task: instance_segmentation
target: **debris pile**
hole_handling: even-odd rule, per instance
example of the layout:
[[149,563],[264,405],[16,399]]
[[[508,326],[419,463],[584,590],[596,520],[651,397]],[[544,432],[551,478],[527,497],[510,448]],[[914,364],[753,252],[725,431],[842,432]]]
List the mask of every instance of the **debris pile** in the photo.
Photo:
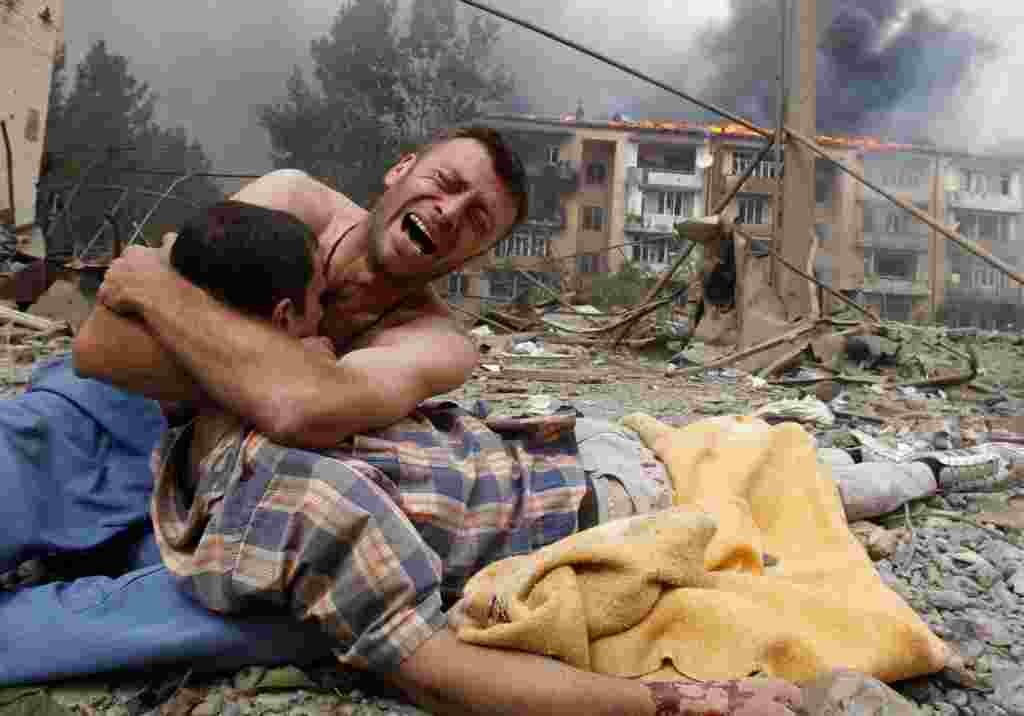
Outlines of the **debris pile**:
[[67,352],[71,345],[71,327],[67,322],[54,320],[16,310],[0,304],[0,384],[5,387],[0,397],[8,397],[25,386],[37,361],[48,356]]

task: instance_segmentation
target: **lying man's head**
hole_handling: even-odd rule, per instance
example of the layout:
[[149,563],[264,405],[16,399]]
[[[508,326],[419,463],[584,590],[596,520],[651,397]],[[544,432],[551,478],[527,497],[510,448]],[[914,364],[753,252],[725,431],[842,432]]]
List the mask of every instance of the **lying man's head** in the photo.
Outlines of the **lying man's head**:
[[309,227],[287,213],[236,201],[226,201],[209,207],[185,222],[171,248],[170,262],[182,276],[240,312],[268,321],[293,336],[302,338],[316,334],[322,314],[321,300],[325,285],[317,241]]
[[385,175],[386,190],[370,212],[369,263],[376,272],[395,277],[434,277],[455,269],[467,260],[488,250],[527,215],[527,184],[525,170],[519,157],[496,131],[482,127],[472,127],[455,131],[402,160]]

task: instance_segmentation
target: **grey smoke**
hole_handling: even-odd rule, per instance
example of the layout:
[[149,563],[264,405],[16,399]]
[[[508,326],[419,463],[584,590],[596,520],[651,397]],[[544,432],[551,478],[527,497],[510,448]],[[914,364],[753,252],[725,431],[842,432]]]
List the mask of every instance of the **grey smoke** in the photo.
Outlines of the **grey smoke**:
[[[281,96],[292,65],[310,68],[309,43],[327,31],[341,0],[178,0],[173,3],[139,2],[135,0],[66,0],[66,32],[71,70],[93,41],[104,37],[111,49],[129,57],[132,71],[162,96],[157,108],[162,121],[182,125],[202,142],[219,169],[261,171],[269,167],[267,138],[257,121],[257,108]],[[700,3],[677,0],[490,0],[496,7],[517,14],[742,113],[752,115],[770,105],[774,84],[777,16],[775,0],[704,0]],[[947,94],[948,112],[932,112],[945,123],[941,130],[952,137],[957,131],[994,140],[1024,136],[1019,128],[1013,56],[984,65],[982,47],[966,40],[978,35],[967,21],[933,12],[919,16],[939,24],[907,24],[906,44],[890,43],[894,54],[871,55],[872,42],[841,47],[860,61],[833,85],[858,81],[863,91],[835,93],[836,124],[868,127],[887,117],[907,111],[915,118]],[[582,98],[588,116],[600,118],[621,112],[637,117],[694,117],[700,115],[679,100],[532,33],[505,24],[502,31],[501,58],[519,77],[519,96],[511,108],[547,114],[571,113]],[[914,89],[875,99],[869,78],[880,76],[871,63],[882,61],[885,67],[910,67],[920,57],[928,70],[950,58],[932,55],[908,40],[945,27],[952,29],[933,45],[945,55],[960,54],[959,64],[941,65],[940,86],[926,76]],[[971,0],[972,11],[986,18],[986,27],[1000,29],[1002,46],[1023,47],[1020,4],[1013,0]],[[864,0],[845,4],[864,11],[839,14],[865,38],[894,14],[894,0]],[[970,80],[979,68],[984,95],[963,80],[951,93],[952,79]],[[819,15],[835,16],[839,0],[819,0]],[[858,116],[855,108],[866,99],[873,109]]]
[[[964,14],[944,14],[931,7],[912,4],[904,0],[821,0],[818,5],[819,25],[817,77],[817,123],[820,132],[843,134],[883,134],[895,140],[922,139],[921,132],[934,114],[943,111],[974,75],[997,57],[997,46]],[[777,91],[773,73],[778,64],[778,3],[774,0],[733,0],[731,20],[705,40],[703,48],[715,69],[705,86],[712,97],[725,105],[736,107],[760,123],[774,124]]]

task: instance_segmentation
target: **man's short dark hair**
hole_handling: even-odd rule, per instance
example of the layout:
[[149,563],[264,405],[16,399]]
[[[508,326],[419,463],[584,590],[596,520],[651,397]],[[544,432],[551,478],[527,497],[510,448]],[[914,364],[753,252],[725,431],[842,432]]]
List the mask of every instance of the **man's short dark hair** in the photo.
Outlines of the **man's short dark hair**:
[[300,312],[305,312],[305,297],[315,269],[316,239],[309,227],[288,213],[237,201],[224,201],[209,207],[186,221],[180,229],[171,249],[170,261],[174,268],[190,281],[239,311],[266,318],[271,317],[275,306],[283,299],[290,299]]
[[432,148],[457,139],[473,139],[485,147],[492,161],[495,173],[504,183],[509,193],[517,203],[517,210],[513,225],[526,221],[528,214],[528,183],[525,168],[517,152],[509,145],[498,131],[482,125],[474,125],[445,131],[436,139],[424,147],[420,153],[425,155]]

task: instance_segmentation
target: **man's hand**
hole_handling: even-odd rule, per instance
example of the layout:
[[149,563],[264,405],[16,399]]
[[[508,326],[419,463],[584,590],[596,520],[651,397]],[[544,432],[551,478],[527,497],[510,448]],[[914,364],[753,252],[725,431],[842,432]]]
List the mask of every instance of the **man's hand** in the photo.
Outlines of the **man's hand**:
[[100,287],[97,296],[98,301],[112,311],[124,315],[141,315],[148,298],[160,295],[162,282],[174,274],[161,250],[135,246],[126,248],[121,257],[112,262]]

